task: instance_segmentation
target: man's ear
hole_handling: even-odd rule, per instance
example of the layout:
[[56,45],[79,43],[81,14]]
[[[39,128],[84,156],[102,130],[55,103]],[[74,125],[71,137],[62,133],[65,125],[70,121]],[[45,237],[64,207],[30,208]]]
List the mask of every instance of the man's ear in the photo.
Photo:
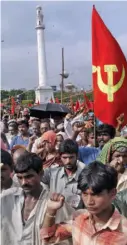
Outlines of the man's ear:
[[39,176],[42,177],[44,173],[44,172],[43,168],[39,173]]
[[116,198],[117,191],[116,188],[113,188],[110,192],[110,194],[112,201]]

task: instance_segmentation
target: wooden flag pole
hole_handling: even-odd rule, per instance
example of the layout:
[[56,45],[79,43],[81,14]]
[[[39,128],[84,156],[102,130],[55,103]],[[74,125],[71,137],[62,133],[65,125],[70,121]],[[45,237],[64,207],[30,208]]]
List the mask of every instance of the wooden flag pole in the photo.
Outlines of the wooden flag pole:
[[96,148],[97,146],[97,139],[96,126],[96,121],[95,112],[94,114],[94,144]]

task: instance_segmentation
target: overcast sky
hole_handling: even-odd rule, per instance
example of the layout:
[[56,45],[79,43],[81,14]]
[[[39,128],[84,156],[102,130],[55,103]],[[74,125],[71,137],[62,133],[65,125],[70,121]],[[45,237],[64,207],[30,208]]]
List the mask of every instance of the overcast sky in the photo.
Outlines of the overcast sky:
[[91,85],[91,19],[92,5],[94,3],[105,23],[109,28],[120,44],[126,56],[127,56],[127,2],[86,2],[52,2],[24,1],[4,2],[1,3],[1,12],[2,16],[1,21],[1,25],[2,29],[1,34],[1,39],[5,41],[1,43],[2,61],[1,71],[2,83],[2,89],[22,88],[31,89],[38,85],[38,62],[37,57],[36,34],[35,26],[36,24],[36,5],[42,5],[44,16],[44,22],[46,27],[45,32],[46,52],[48,75],[48,81],[49,85],[60,85],[60,78],[59,74],[61,71],[61,48],[64,47],[65,51],[65,68],[70,74],[69,78],[66,81],[66,83],[71,82],[78,86],[88,89]]

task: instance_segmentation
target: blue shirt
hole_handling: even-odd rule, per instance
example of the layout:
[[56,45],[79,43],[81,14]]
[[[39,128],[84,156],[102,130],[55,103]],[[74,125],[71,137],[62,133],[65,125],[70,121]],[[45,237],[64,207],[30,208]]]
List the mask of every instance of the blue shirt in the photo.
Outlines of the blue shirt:
[[85,146],[87,147],[82,146],[84,147],[79,147],[79,161],[84,162],[82,163],[88,164],[96,160],[96,159],[100,152],[100,149],[99,148],[91,147],[89,147]]
[[27,146],[29,142],[29,138],[24,140],[22,137],[23,136],[18,135],[16,136],[12,139],[12,140],[10,144],[10,150],[16,145],[23,145],[23,146],[27,147]]

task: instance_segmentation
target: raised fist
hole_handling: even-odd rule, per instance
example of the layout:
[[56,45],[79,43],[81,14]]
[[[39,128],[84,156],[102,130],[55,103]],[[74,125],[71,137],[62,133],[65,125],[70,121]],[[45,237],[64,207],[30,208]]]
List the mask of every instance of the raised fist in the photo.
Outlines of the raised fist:
[[63,206],[64,202],[65,199],[63,195],[57,193],[53,193],[48,201],[48,203],[47,207],[48,213],[52,214],[51,215],[56,213],[57,211],[58,210]]

